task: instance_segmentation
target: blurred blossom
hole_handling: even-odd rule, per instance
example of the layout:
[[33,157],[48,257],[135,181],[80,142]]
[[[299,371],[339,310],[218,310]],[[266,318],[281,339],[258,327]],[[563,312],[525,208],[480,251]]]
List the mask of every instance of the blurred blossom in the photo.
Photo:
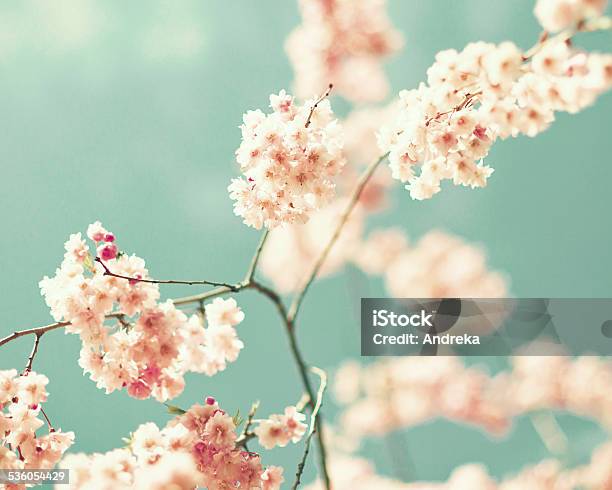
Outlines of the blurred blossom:
[[[301,284],[313,267],[319,255],[330,239],[347,204],[346,199],[338,199],[331,204],[314,214],[306,224],[288,225],[275,228],[268,239],[260,260],[260,270],[268,279],[272,281],[277,289],[284,293],[295,291]],[[354,210],[340,235],[338,240],[320,270],[318,277],[323,277],[338,271],[348,260],[357,245],[363,229],[364,212],[360,205]]]
[[295,92],[300,97],[305,98],[317,93],[329,83],[333,83],[338,93],[351,101],[380,101],[387,95],[389,89],[387,80],[382,67],[382,60],[399,49],[403,43],[403,36],[393,28],[387,14],[385,0],[300,0],[299,4],[303,22],[289,36],[286,43],[286,50],[295,72]]
[[[446,482],[421,482],[407,483],[377,474],[372,464],[365,459],[343,454],[334,454],[330,459],[330,474],[334,490],[506,490],[575,490],[579,488],[586,490],[612,490],[612,442],[608,442],[595,449],[590,460],[587,464],[571,469],[566,468],[557,460],[545,460],[535,465],[526,467],[512,475],[498,481],[491,477],[483,464],[465,464],[453,470]],[[306,486],[304,490],[322,490],[326,487],[318,480]]]
[[337,400],[347,404],[340,418],[342,430],[353,436],[383,435],[392,431],[420,424],[430,419],[440,417],[478,426],[493,434],[501,434],[507,430],[515,417],[544,410],[556,410],[567,411],[581,417],[592,419],[608,429],[612,427],[612,395],[609,389],[612,384],[612,360],[589,356],[578,358],[525,356],[512,358],[512,369],[493,376],[478,368],[464,366],[458,357],[412,357],[385,359],[360,367],[353,360],[338,369],[334,385]]

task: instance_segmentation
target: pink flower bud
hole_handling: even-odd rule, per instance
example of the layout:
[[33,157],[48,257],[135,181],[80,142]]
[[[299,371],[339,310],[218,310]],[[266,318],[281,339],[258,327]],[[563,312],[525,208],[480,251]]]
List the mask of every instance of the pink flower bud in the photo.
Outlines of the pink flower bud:
[[142,275],[140,274],[135,274],[135,279],[131,279],[128,281],[131,286],[132,284],[132,286],[138,283],[140,278],[141,279],[142,279]]
[[116,245],[113,243],[108,243],[97,248],[98,255],[101,259],[105,261],[110,260],[116,258],[118,250]]
[[115,237],[113,233],[106,233],[108,234],[104,235],[104,241],[107,242],[113,242],[115,241]]
[[214,398],[209,396],[209,397],[206,398],[206,404],[209,405],[214,405],[216,401],[215,400]]

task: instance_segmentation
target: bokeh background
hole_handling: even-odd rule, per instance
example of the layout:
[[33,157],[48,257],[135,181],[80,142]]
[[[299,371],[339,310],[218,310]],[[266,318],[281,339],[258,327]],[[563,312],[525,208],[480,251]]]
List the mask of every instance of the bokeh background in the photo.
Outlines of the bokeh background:
[[[61,260],[64,240],[98,218],[118,236],[121,248],[144,257],[154,278],[240,279],[259,236],[235,217],[225,188],[237,169],[232,156],[240,141],[239,125],[244,110],[266,106],[268,94],[291,86],[292,73],[283,49],[284,38],[300,21],[295,1],[268,0],[220,2],[188,0],[121,1],[117,0],[2,0],[0,7],[0,290],[0,335],[52,321],[36,284],[44,274],[52,274]],[[612,295],[610,208],[612,94],[606,94],[594,106],[575,116],[561,114],[551,129],[534,139],[524,138],[497,143],[487,160],[496,170],[486,189],[471,191],[451,187],[428,202],[414,202],[398,184],[393,194],[394,208],[373,221],[403,226],[413,238],[436,226],[485,245],[491,266],[510,275],[514,296],[603,297]],[[540,33],[529,0],[390,1],[391,20],[406,35],[406,48],[386,65],[394,92],[417,86],[437,51],[477,40],[496,42],[511,39],[527,49]],[[103,451],[122,445],[121,439],[146,420],[164,424],[169,416],[157,401],[135,401],[122,392],[104,396],[77,366],[79,339],[56,331],[45,336],[34,367],[50,377],[48,413],[57,426],[77,432],[75,451]],[[186,391],[175,403],[186,408],[211,393],[229,410],[246,412],[252,401],[261,399],[261,415],[276,412],[299,399],[301,392],[282,328],[270,303],[247,291],[238,298],[247,316],[238,333],[247,345],[237,362],[215,377],[189,375]],[[507,439],[493,440],[481,432],[440,420],[404,433],[406,457],[411,459],[415,478],[443,480],[458,463],[483,461],[497,477],[549,456],[528,421],[520,419]],[[359,297],[384,294],[381,284],[349,271],[316,284],[305,302],[299,328],[300,342],[308,362],[331,369],[342,359],[359,357],[359,328],[356,313]],[[593,424],[562,415],[559,420],[570,439],[570,463],[582,462],[604,435]],[[0,369],[23,366],[33,339],[23,338],[0,349]],[[284,465],[292,476],[302,446],[267,452],[264,462]],[[384,441],[370,441],[364,449],[382,473],[393,474]],[[579,45],[610,48],[609,32],[578,37]],[[164,287],[161,295],[171,297],[197,292],[190,287]],[[332,99],[341,115],[350,109],[344,101]],[[315,474],[310,463],[307,480]]]

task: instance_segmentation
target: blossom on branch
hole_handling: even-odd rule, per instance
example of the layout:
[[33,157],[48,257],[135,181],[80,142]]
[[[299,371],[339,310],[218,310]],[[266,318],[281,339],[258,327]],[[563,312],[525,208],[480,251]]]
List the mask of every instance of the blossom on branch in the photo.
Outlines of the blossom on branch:
[[70,322],[65,328],[66,333],[78,334],[82,342],[79,364],[97,385],[108,393],[125,388],[133,398],[144,399],[152,396],[161,402],[178,396],[184,389],[184,374],[188,371],[205,373],[210,376],[225,369],[228,362],[234,362],[243,346],[234,327],[243,320],[244,314],[233,299],[217,299],[205,307],[207,327],[203,325],[203,318],[198,315],[188,316],[174,306],[173,301],[159,302],[159,284],[149,282],[144,260],[134,255],[130,256],[118,251],[114,236],[97,222],[89,226],[88,236],[95,243],[99,261],[93,259],[86,243],[79,234],[72,235],[65,245],[66,251],[63,262],[53,278],[45,277],[40,283],[41,291],[56,320]]
[[303,422],[306,417],[293,406],[289,406],[285,410],[283,414],[273,414],[267,419],[260,421],[254,431],[258,438],[259,443],[266,449],[271,449],[276,446],[284,447],[290,442],[296,443],[300,441],[307,429],[307,425]]
[[[7,470],[30,469],[52,469],[62,457],[64,453],[74,442],[74,432],[63,432],[50,426],[47,435],[36,435],[48,420],[41,407],[47,399],[46,385],[50,382],[46,376],[27,370],[21,375],[13,368],[12,370],[0,371],[0,468]],[[25,488],[24,484],[13,488]]]
[[382,152],[388,152],[393,177],[407,184],[411,197],[418,200],[427,199],[439,192],[442,181],[451,179],[454,184],[473,188],[485,186],[494,169],[482,163],[496,139],[523,134],[532,137],[545,130],[554,119],[556,111],[576,112],[593,103],[597,96],[612,87],[612,55],[586,52],[567,46],[564,39],[555,38],[544,42],[530,61],[511,41],[497,45],[481,42],[468,44],[461,52],[451,49],[437,53],[435,62],[427,71],[428,83],[400,94],[401,109],[394,123],[382,128],[378,138]]
[[275,467],[263,468],[260,456],[237,445],[236,425],[231,417],[221,409],[214,398],[208,396],[203,404],[196,404],[184,413],[174,418],[162,430],[152,423],[143,424],[131,435],[127,448],[114,450],[103,454],[70,454],[61,463],[61,467],[71,469],[71,480],[68,489],[83,490],[97,488],[110,488],[119,490],[137,488],[156,490],[190,490],[196,487],[204,487],[210,490],[222,490],[233,488],[279,490],[282,482],[282,468]]
[[566,28],[573,27],[584,20],[602,15],[605,10],[607,4],[607,0],[537,0],[534,10],[534,14],[544,29],[550,32],[556,32]]
[[283,90],[277,95],[270,95],[270,105],[274,112],[266,114],[259,110],[247,112],[243,117],[242,142],[235,154],[243,176],[232,180],[228,190],[234,202],[234,213],[242,217],[247,225],[259,229],[263,227],[274,228],[281,224],[306,223],[312,213],[330,201],[335,191],[334,179],[346,163],[342,152],[343,142],[341,127],[334,116],[326,96],[308,101],[302,105],[297,104],[294,99]]

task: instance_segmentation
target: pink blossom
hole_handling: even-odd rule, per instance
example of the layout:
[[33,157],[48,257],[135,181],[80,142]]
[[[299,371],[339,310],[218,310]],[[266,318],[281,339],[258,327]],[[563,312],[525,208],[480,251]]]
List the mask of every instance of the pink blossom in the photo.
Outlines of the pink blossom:
[[233,180],[228,189],[233,200],[235,214],[241,216],[246,224],[258,229],[262,227],[273,228],[281,224],[305,223],[312,213],[328,203],[334,193],[335,186],[333,179],[346,163],[342,154],[341,127],[334,118],[328,99],[320,101],[314,110],[315,98],[300,106],[282,90],[278,96],[270,96],[270,102],[273,112],[267,115],[259,111],[249,111],[243,116],[242,142],[235,155],[244,176]]
[[296,443],[300,441],[307,429],[307,425],[302,422],[305,420],[305,415],[297,411],[296,407],[290,406],[285,409],[284,414],[273,414],[267,419],[260,421],[254,431],[258,438],[260,444],[268,450],[276,446],[285,447],[290,441]]
[[[244,319],[244,314],[233,299],[218,299],[206,308],[211,326],[205,330],[199,315],[187,316],[170,301],[164,303],[158,302],[160,296],[158,284],[107,275],[103,267],[89,259],[86,246],[77,233],[66,244],[66,256],[53,278],[45,277],[40,283],[41,291],[56,321],[70,321],[65,328],[66,333],[78,333],[83,344],[79,363],[97,385],[108,393],[125,388],[130,396],[140,399],[152,397],[162,401],[178,396],[184,389],[184,374],[189,371],[202,372],[212,375],[225,368],[228,362],[234,362],[243,346],[233,328]],[[149,278],[144,260],[134,255],[119,254],[115,236],[96,222],[88,227],[88,236],[105,241],[97,247],[106,267],[117,275],[133,278]],[[22,382],[28,388],[29,398],[35,402],[44,400],[44,391],[37,390],[41,385],[32,378],[31,382]],[[107,316],[111,313],[122,313],[121,318],[108,321]],[[9,382],[0,377],[0,405],[4,384]]]
[[303,21],[289,36],[286,43],[286,50],[295,72],[295,91],[299,97],[309,97],[317,93],[330,82],[334,83],[338,93],[352,101],[374,101],[383,99],[388,91],[388,84],[381,65],[383,59],[398,50],[403,42],[401,34],[393,28],[385,10],[386,2],[378,0],[358,0],[350,1],[328,0],[301,0],[299,3]]

